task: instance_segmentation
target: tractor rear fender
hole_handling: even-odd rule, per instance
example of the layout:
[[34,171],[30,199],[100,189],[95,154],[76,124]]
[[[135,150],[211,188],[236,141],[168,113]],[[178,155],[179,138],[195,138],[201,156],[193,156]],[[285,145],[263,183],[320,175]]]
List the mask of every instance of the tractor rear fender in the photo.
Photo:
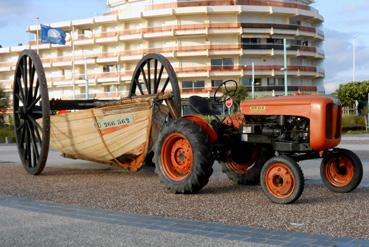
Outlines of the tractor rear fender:
[[183,116],[182,118],[193,122],[202,127],[203,131],[209,136],[209,143],[214,143],[218,138],[218,136],[216,132],[208,122],[202,118],[198,116],[194,115],[185,115],[187,116]]

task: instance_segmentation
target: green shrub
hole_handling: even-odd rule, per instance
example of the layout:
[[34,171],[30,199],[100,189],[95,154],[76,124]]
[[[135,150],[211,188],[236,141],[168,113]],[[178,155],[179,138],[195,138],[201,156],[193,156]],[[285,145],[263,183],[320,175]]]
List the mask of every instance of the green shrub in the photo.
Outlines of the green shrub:
[[344,131],[353,130],[365,130],[366,128],[366,124],[365,117],[363,116],[343,116],[342,121],[342,126]]
[[0,128],[0,138],[11,137],[11,138],[15,138],[15,136],[14,129],[10,128]]

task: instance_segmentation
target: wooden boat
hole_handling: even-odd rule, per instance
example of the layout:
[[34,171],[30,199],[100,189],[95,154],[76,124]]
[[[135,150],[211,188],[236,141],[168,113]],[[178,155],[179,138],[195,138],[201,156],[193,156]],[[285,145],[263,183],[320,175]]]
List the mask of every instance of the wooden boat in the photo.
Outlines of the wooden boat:
[[59,151],[66,157],[70,158],[88,160],[109,164],[125,168],[135,172],[141,167],[147,151],[149,142],[148,141],[150,135],[153,103],[154,97],[143,97],[145,98],[123,100],[120,104],[98,108],[93,108],[70,113],[51,116],[51,148]]

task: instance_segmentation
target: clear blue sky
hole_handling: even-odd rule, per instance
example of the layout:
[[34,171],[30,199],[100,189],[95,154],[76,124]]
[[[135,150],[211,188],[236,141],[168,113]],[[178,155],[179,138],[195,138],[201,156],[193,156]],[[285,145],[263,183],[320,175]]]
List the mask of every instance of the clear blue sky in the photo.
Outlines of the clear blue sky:
[[[324,46],[326,54],[325,66],[326,74],[325,84],[327,92],[331,92],[336,88],[338,84],[352,80],[352,41],[355,37],[357,45],[357,71],[356,76],[357,80],[369,80],[369,0],[356,0],[352,1],[344,0],[317,0],[314,5],[321,13],[325,18],[324,28],[326,35],[326,40]],[[0,44],[4,46],[11,46],[28,41],[31,37],[24,31],[29,24],[35,23],[34,17],[39,16],[42,23],[47,23],[75,19],[80,19],[103,14],[107,10],[105,6],[106,0],[4,0],[0,0]]]

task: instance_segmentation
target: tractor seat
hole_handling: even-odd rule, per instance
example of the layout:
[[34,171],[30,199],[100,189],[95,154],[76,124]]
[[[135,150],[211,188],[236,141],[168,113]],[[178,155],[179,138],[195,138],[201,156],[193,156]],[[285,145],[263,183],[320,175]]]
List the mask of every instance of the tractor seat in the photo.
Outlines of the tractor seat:
[[221,113],[216,109],[215,109],[208,99],[198,96],[191,96],[189,99],[189,107],[192,114],[211,115],[218,115]]

